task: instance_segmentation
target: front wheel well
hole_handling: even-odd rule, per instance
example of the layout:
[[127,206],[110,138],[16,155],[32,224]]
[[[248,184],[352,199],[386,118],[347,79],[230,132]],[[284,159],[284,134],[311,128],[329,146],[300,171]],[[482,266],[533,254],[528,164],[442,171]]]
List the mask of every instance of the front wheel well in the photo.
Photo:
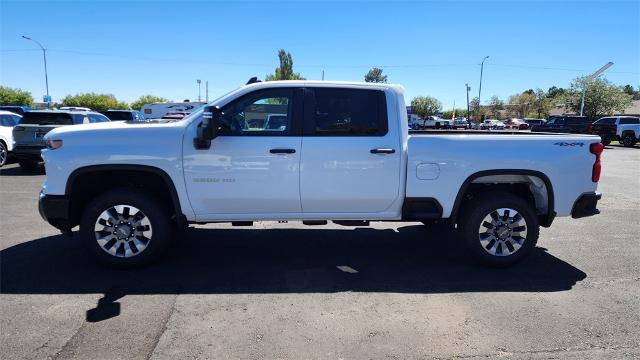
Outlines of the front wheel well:
[[173,183],[167,174],[158,169],[143,167],[138,168],[125,166],[105,167],[99,166],[76,170],[70,177],[67,184],[67,194],[69,198],[69,214],[72,227],[79,223],[83,210],[94,198],[108,191],[118,188],[138,189],[152,194],[170,209],[173,219],[179,219],[183,217]]

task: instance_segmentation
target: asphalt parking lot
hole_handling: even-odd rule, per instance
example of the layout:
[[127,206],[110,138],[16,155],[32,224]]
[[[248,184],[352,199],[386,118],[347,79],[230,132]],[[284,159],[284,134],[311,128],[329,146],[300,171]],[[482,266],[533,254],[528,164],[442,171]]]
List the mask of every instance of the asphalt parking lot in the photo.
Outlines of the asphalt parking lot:
[[525,261],[509,269],[486,269],[470,263],[448,230],[414,223],[375,223],[372,228],[354,228],[332,225],[309,227],[296,223],[260,223],[252,228],[234,228],[223,224],[191,227],[182,237],[170,257],[161,263],[142,270],[118,271],[101,268],[84,255],[77,237],[65,237],[40,219],[35,201],[44,177],[42,172],[24,173],[14,164],[0,169],[0,356],[4,359],[78,358],[87,359],[282,358],[286,359],[439,358],[640,358],[640,150],[640,146],[630,149],[612,145],[605,150],[601,188],[600,216],[576,220],[560,217],[550,229],[542,229],[537,251]]

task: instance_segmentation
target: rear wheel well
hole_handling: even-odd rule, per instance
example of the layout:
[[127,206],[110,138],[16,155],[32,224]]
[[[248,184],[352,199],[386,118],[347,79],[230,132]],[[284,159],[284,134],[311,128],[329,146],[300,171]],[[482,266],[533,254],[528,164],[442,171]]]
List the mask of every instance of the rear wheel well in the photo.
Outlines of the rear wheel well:
[[543,175],[539,175],[535,173],[521,172],[510,174],[508,173],[480,175],[470,177],[465,183],[460,191],[453,208],[451,217],[455,221],[460,211],[468,205],[470,201],[484,193],[496,191],[501,191],[510,193],[516,195],[531,204],[537,215],[542,226],[550,226],[554,216],[555,216],[553,204],[553,190],[548,179]]
[[77,225],[87,204],[99,195],[117,188],[139,189],[154,195],[159,200],[170,210],[173,220],[182,214],[175,190],[168,175],[160,170],[152,171],[146,169],[124,168],[103,168],[101,169],[90,169],[74,172],[70,178],[67,187],[67,194],[70,199],[69,209],[72,226]]

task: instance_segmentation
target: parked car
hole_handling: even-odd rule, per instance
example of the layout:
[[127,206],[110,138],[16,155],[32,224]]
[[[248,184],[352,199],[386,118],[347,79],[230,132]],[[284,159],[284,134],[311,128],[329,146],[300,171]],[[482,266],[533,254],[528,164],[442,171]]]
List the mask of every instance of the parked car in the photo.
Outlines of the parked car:
[[182,119],[187,116],[188,116],[188,113],[180,112],[176,112],[178,113],[170,113],[165,115],[161,117],[161,119],[165,119],[178,120]]
[[574,115],[564,115],[560,116],[550,116],[545,124],[538,126],[531,131],[544,132],[566,133],[583,134],[591,134],[592,130],[592,123],[587,117]]
[[14,145],[13,136],[12,132],[14,127],[19,123],[22,117],[19,115],[12,112],[0,110],[0,167],[6,164],[10,154],[12,153]]
[[505,124],[505,129],[520,130],[525,130],[529,129],[529,125],[523,120],[522,119],[512,118],[514,119],[509,119],[502,122]]
[[156,103],[146,104],[142,106],[141,111],[146,119],[157,119],[161,118],[165,115],[171,113],[186,113],[188,114],[196,110],[207,103],[201,102],[191,102],[187,100],[185,102],[169,103]]
[[108,111],[101,112],[112,121],[141,121],[145,120],[144,116],[141,112],[134,110],[106,110]]
[[470,127],[470,125],[466,118],[462,117],[460,118],[458,118],[454,119],[452,127],[456,129],[460,128],[463,129],[469,129]]
[[542,125],[547,121],[544,119],[526,118],[524,120],[529,126],[529,128],[533,130],[534,127],[537,127]]
[[64,106],[66,107],[59,107],[58,110],[63,111],[92,111],[90,108],[84,107]]
[[[407,134],[403,87],[386,84],[312,81],[272,81],[246,85],[224,96],[186,118],[173,122],[96,124],[92,126],[70,126],[54,129],[44,137],[51,146],[43,151],[47,177],[39,198],[39,212],[47,222],[67,233],[79,224],[79,240],[98,261],[117,267],[139,266],[157,259],[171,245],[174,229],[191,223],[226,222],[245,226],[261,220],[298,220],[311,226],[330,220],[383,221],[445,221],[453,225],[465,245],[478,261],[494,266],[509,266],[534,251],[541,226],[549,227],[555,216],[585,217],[598,214],[597,203],[601,196],[596,190],[600,174],[602,145],[598,136],[518,133],[481,133],[432,132]],[[286,114],[285,129],[247,128],[247,116],[264,121],[272,114]],[[287,105],[282,108],[265,107],[276,100]],[[304,104],[297,95],[304,91]]]
[[484,130],[504,130],[506,125],[502,122],[498,120],[494,119],[487,119],[480,123],[479,125],[479,129]]
[[41,159],[41,150],[45,148],[48,144],[44,138],[47,133],[54,129],[71,125],[105,122],[111,121],[107,117],[100,113],[87,111],[73,111],[45,110],[43,111],[30,111],[25,113],[19,124],[13,128],[13,136],[15,144],[13,151],[21,167],[27,170],[33,169]]
[[640,116],[612,116],[608,117],[604,117],[593,123],[592,129],[592,133],[600,136],[604,145],[609,145],[611,141],[620,141],[621,144],[627,147],[631,147],[635,145],[640,137]]
[[26,112],[31,110],[32,108],[29,106],[23,106],[7,105],[3,105],[5,106],[0,106],[0,110],[5,111],[11,112],[15,114],[17,114],[21,116]]

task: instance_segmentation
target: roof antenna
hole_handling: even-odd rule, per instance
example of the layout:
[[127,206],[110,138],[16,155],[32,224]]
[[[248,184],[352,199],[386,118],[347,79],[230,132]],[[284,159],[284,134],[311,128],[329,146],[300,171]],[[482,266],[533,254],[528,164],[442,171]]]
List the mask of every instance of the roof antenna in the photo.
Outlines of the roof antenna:
[[258,78],[254,76],[255,77],[251,77],[246,84],[247,85],[255,83],[261,82],[261,80],[258,80]]

